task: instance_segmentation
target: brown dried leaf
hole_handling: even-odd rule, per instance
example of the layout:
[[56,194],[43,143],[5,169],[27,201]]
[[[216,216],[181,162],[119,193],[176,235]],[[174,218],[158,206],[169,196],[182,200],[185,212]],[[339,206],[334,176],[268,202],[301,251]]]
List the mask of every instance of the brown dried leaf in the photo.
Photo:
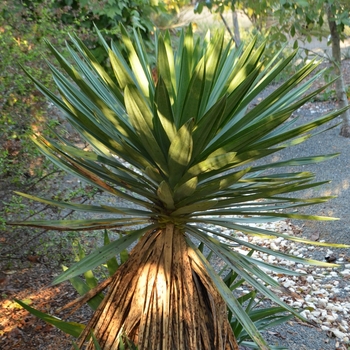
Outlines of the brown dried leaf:
[[27,260],[33,263],[40,263],[40,256],[32,255],[28,255],[27,258]]
[[310,240],[314,241],[318,241],[320,237],[320,233],[319,232],[315,232],[311,235]]

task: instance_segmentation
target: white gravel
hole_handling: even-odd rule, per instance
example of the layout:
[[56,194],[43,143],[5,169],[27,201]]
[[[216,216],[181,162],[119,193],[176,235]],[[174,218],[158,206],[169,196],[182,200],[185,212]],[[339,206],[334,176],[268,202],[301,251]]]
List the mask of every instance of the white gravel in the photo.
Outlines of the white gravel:
[[[312,246],[294,242],[282,238],[270,239],[265,239],[255,236],[247,236],[239,231],[234,234],[242,240],[246,240],[251,243],[285,253],[304,258],[314,258],[316,251],[318,256],[323,253],[324,257],[332,255],[337,256],[336,263],[341,266],[337,268],[331,267],[327,268],[305,265],[267,255],[260,252],[254,252],[253,257],[269,263],[288,268],[305,274],[301,276],[291,276],[278,274],[267,269],[263,270],[280,283],[281,289],[270,288],[287,304],[301,310],[301,315],[308,319],[313,326],[327,332],[328,337],[335,337],[339,346],[347,346],[350,342],[350,265],[347,257],[343,254],[337,255],[336,249],[331,250],[326,247]],[[302,237],[302,230],[286,220],[260,225],[258,227],[293,236]],[[235,247],[231,249],[239,250],[240,253],[244,253],[245,247]],[[231,233],[225,230],[225,234]]]

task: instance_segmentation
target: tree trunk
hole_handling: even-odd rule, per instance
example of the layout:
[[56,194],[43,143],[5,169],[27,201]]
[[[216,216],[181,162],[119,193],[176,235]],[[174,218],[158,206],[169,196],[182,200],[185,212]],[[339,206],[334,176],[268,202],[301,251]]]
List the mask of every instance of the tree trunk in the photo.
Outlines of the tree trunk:
[[232,12],[232,19],[234,31],[234,38],[236,47],[239,47],[241,44],[241,39],[239,25],[237,13],[238,12],[233,9]]
[[[80,338],[78,345],[81,349],[92,329],[98,342],[103,350],[118,350],[120,337],[131,340],[141,350],[159,349],[164,350],[219,350],[239,349],[227,318],[227,306],[206,273],[202,264],[195,254],[189,254],[191,248],[186,243],[183,233],[172,224],[167,224],[166,228],[161,229],[147,233],[133,249],[127,262],[120,267],[114,275],[107,294]],[[85,349],[93,350],[94,346],[91,340],[86,344]]]
[[221,12],[220,13],[220,17],[224,24],[226,29],[229,33],[232,39],[235,43],[235,47],[238,47],[237,42],[235,40],[235,36],[233,32],[231,30],[225,18]]
[[[336,74],[339,78],[335,81],[337,99],[339,102],[339,108],[348,107],[348,101],[344,81],[342,74],[341,67],[341,59],[340,38],[335,20],[329,5],[327,5],[327,12],[328,24],[330,29],[332,45],[332,53],[334,69]],[[350,113],[348,109],[341,115],[343,120],[342,127],[339,135],[346,137],[350,137]]]

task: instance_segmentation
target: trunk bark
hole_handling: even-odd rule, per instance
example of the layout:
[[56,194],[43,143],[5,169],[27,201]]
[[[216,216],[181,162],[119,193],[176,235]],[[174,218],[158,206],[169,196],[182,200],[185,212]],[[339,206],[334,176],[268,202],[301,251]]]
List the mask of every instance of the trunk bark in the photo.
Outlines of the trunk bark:
[[239,25],[237,13],[235,10],[232,10],[232,19],[234,31],[234,38],[236,47],[239,47],[241,44],[241,39]]
[[131,340],[140,350],[158,349],[163,350],[219,350],[239,349],[227,318],[227,306],[213,284],[209,276],[203,272],[202,264],[192,253],[189,257],[190,248],[186,243],[183,233],[172,224],[167,224],[166,228],[147,233],[133,249],[127,262],[119,268],[113,278],[106,296],[81,336],[78,344],[79,348],[93,350],[94,346],[91,340],[83,347],[88,336],[92,330],[103,350],[118,350],[120,337]]
[[[335,83],[337,99],[339,102],[339,108],[348,107],[348,101],[344,81],[342,74],[341,67],[341,60],[340,37],[337,28],[336,22],[329,5],[327,5],[327,13],[328,23],[331,35],[332,47],[332,54],[334,67],[336,75],[339,76]],[[350,113],[347,109],[341,116],[343,120],[340,135],[346,137],[350,137]]]

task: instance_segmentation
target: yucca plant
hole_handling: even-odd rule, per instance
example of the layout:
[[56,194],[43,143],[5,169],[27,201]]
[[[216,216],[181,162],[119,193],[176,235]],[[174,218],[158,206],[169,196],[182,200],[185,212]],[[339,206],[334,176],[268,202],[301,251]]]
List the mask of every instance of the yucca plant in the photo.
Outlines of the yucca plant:
[[[93,230],[117,228],[124,231],[122,237],[97,250],[71,267],[53,282],[58,283],[79,275],[107,261],[136,241],[128,259],[114,274],[106,295],[90,322],[81,334],[78,346],[93,349],[95,339],[102,349],[118,349],[120,334],[124,334],[140,349],[239,349],[226,314],[228,308],[256,344],[262,349],[268,349],[266,343],[241,304],[194,243],[200,241],[253,288],[294,314],[294,310],[280,301],[267,286],[278,286],[277,282],[263,271],[262,267],[284,274],[298,274],[281,267],[271,265],[235,250],[235,244],[297,262],[323,266],[322,262],[291,256],[252,244],[235,236],[223,233],[222,229],[272,237],[281,237],[307,243],[325,245],[247,225],[286,218],[324,220],[329,218],[296,213],[297,208],[326,201],[331,197],[304,199],[288,194],[323,184],[313,182],[313,174],[309,172],[277,172],[277,168],[314,163],[331,158],[336,155],[314,156],[277,162],[266,161],[257,166],[256,161],[308,139],[314,129],[333,119],[343,111],[337,111],[301,126],[292,125],[297,118],[290,119],[291,114],[320,91],[306,92],[322,72],[305,81],[318,65],[311,61],[256,106],[250,107],[252,102],[292,60],[295,52],[286,59],[264,61],[264,45],[255,48],[255,41],[238,50],[225,43],[223,32],[196,40],[190,27],[182,32],[174,54],[169,33],[156,36],[156,65],[152,65],[140,38],[132,41],[123,28],[122,42],[127,53],[123,55],[117,44],[108,45],[100,35],[100,39],[107,51],[114,76],[108,75],[78,37],[72,35],[67,48],[71,60],[65,59],[53,46],[49,45],[60,66],[60,70],[48,62],[61,97],[57,96],[38,81],[32,78],[39,89],[61,110],[91,148],[82,150],[60,136],[56,141],[34,135],[33,140],[44,154],[59,167],[104,191],[109,195],[125,199],[125,205],[119,207],[108,205],[81,205],[44,199],[25,194],[20,195],[51,205],[101,215],[87,220],[31,221],[12,223],[56,230]],[[96,338],[85,342],[92,330]],[[264,172],[275,168],[273,174]],[[224,237],[226,243],[216,237]]]

